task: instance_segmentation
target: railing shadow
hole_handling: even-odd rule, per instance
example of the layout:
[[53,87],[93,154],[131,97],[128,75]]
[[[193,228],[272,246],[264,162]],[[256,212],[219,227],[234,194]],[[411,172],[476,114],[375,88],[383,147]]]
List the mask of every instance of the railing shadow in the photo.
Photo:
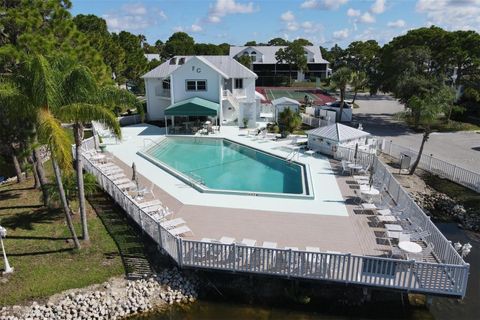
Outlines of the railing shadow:
[[126,276],[129,278],[138,278],[143,276],[152,274],[154,269],[150,260],[146,252],[146,248],[141,236],[141,230],[128,220],[126,215],[121,208],[116,205],[113,200],[100,191],[88,197],[88,200],[102,222],[105,228],[115,243],[125,269]]

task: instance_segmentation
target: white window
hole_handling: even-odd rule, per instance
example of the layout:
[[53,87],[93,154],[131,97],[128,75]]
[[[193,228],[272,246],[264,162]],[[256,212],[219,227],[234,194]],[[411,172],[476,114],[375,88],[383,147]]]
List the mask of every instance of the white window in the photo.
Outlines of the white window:
[[186,80],[186,91],[206,91],[207,89],[207,81],[205,80]]
[[235,78],[234,81],[234,89],[243,89],[243,79],[241,78]]

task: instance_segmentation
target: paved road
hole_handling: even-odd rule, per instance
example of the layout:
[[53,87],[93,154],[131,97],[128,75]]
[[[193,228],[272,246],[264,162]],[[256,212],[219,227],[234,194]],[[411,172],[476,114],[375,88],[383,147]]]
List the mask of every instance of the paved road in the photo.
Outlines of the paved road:
[[[395,120],[393,115],[398,112],[403,111],[403,105],[391,97],[386,95],[381,95],[373,97],[362,95],[357,101],[360,108],[354,110],[354,114],[355,120],[361,123],[366,131],[370,132],[374,135],[386,138],[397,144],[414,149],[418,149],[420,145],[422,135],[413,132],[400,122]],[[433,133],[425,146],[425,153],[432,154],[436,157],[475,172],[480,172],[480,133],[470,132],[457,132],[453,133]]]

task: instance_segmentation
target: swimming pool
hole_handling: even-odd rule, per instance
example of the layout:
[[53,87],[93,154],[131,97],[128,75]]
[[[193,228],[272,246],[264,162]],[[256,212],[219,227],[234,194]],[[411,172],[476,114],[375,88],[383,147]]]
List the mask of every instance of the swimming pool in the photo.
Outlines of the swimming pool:
[[312,196],[309,191],[306,167],[302,164],[284,159],[262,151],[240,144],[224,138],[188,137],[169,136],[143,151],[139,151],[140,155],[203,192],[238,193],[246,193],[252,195],[294,196]]

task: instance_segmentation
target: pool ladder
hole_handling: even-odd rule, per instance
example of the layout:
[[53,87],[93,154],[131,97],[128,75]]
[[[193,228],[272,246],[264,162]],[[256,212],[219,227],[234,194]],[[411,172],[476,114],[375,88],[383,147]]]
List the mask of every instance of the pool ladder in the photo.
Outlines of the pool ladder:
[[298,157],[300,153],[299,150],[294,150],[290,152],[285,159],[287,160],[285,161],[292,162],[294,159],[296,155]]

